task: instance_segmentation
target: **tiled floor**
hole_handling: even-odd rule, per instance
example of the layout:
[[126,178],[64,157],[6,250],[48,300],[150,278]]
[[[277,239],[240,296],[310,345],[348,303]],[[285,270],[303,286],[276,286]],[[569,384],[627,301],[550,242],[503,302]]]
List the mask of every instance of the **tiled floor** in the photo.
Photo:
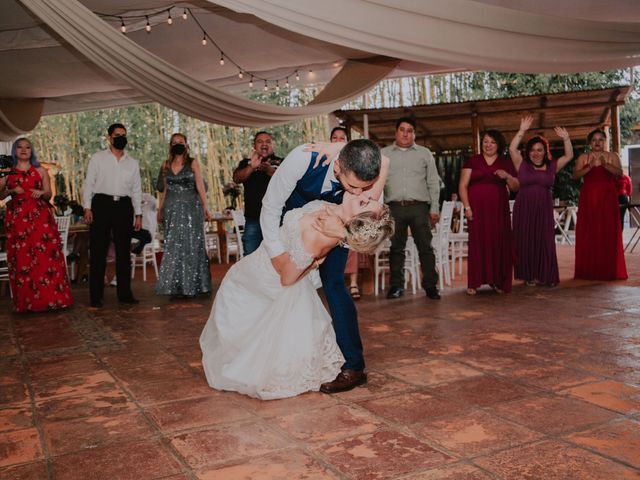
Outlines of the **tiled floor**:
[[[134,284],[142,304],[126,308],[116,306],[114,289],[107,290],[106,307],[98,311],[86,308],[86,286],[74,289],[80,304],[67,312],[38,315],[12,315],[8,298],[0,298],[0,479],[110,480],[192,479],[318,479],[495,480],[640,479],[640,254],[627,256],[630,281],[605,283],[572,280],[573,250],[560,247],[561,285],[553,289],[517,285],[511,295],[499,296],[483,290],[474,298],[464,295],[463,278],[437,302],[413,294],[394,301],[366,296],[358,304],[370,378],[369,385],[335,396],[312,393],[288,400],[263,402],[233,394],[213,391],[207,385],[201,369],[198,337],[208,315],[211,299],[175,303],[153,295],[152,282]],[[225,268],[214,266],[214,279],[219,283]]]

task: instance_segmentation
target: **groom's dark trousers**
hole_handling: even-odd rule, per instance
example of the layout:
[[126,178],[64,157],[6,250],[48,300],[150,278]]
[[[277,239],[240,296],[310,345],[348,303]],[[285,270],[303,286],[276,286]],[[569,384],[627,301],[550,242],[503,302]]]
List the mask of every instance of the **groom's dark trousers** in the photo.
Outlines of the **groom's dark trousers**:
[[[344,278],[348,249],[341,247],[335,247],[326,257],[319,270],[323,287],[331,315],[338,345],[345,359],[343,369],[363,370],[365,366],[363,353],[363,349],[358,326],[357,312],[354,302],[347,289]],[[323,183],[328,171],[329,165],[313,168],[317,154],[313,153],[307,170],[303,177],[298,181],[296,187],[287,201],[285,209],[299,208],[313,200],[321,199],[338,204],[342,202],[343,192],[340,185],[336,191],[321,193]]]

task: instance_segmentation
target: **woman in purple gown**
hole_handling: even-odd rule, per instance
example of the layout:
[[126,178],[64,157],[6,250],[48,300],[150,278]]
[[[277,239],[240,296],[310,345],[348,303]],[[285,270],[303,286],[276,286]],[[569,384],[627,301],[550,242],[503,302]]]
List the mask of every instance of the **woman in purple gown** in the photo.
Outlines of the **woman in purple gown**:
[[559,281],[559,277],[555,241],[555,228],[552,191],[556,173],[566,166],[573,157],[572,144],[567,130],[561,127],[556,127],[555,132],[564,142],[564,155],[555,161],[551,158],[548,141],[543,136],[534,136],[527,142],[523,157],[518,149],[523,137],[532,124],[533,115],[521,118],[520,129],[511,141],[509,152],[518,176],[520,189],[515,202],[513,214],[513,226],[516,253],[515,270],[515,278],[524,280],[527,285],[532,286],[537,284],[555,286]]
[[468,295],[475,295],[478,288],[483,284],[489,284],[497,294],[511,291],[513,271],[513,261],[512,236],[509,205],[509,191],[518,191],[518,182],[515,170],[510,160],[503,156],[506,145],[505,137],[497,130],[488,130],[482,134],[482,153],[471,157],[464,165],[460,176],[459,192],[468,224],[469,237],[468,270]]

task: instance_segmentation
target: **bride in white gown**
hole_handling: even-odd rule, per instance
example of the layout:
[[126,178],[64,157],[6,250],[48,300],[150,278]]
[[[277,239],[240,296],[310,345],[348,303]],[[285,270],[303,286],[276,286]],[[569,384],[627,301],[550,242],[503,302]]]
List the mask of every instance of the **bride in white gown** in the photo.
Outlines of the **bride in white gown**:
[[290,263],[279,273],[275,270],[263,245],[250,255],[242,259],[229,270],[218,291],[207,323],[200,338],[204,369],[209,385],[215,389],[234,391],[265,400],[289,397],[308,391],[317,391],[322,383],[333,380],[340,371],[344,359],[337,344],[330,316],[318,295],[309,272],[318,266],[329,251],[337,245],[339,240],[324,235],[312,226],[319,216],[336,215],[345,225],[346,241],[353,250],[369,253],[393,233],[393,224],[386,206],[370,199],[366,192],[357,196],[345,192],[342,204],[337,205],[318,200],[286,213],[280,232],[281,239],[290,256]]

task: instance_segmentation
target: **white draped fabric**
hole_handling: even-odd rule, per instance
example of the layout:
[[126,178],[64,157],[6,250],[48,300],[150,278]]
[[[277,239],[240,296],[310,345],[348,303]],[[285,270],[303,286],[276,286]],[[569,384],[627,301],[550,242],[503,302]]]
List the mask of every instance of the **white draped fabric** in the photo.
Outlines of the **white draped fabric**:
[[[608,10],[608,2],[562,0],[555,8],[549,7],[546,14],[494,5],[482,0],[295,0],[208,0],[239,12],[249,13],[285,29],[320,39],[329,39],[337,44],[395,58],[468,69],[496,71],[554,73],[604,70],[638,65],[640,61],[640,5],[637,0],[614,1],[622,12],[630,12],[631,21],[621,17],[618,22],[580,19],[580,10],[592,7],[589,17],[598,18],[598,10]],[[566,14],[569,9],[576,18],[555,16],[561,11]],[[518,2],[501,1],[504,6]]]
[[131,86],[151,99],[192,117],[216,123],[239,126],[261,126],[267,124],[286,123],[307,116],[323,114],[339,107],[351,98],[366,91],[386,76],[397,65],[398,60],[391,59],[363,62],[349,62],[326,89],[334,95],[327,94],[319,101],[305,107],[287,108],[258,103],[222,91],[192,77],[141,47],[105,23],[76,0],[21,0],[22,4],[36,15],[61,37],[93,63]]

